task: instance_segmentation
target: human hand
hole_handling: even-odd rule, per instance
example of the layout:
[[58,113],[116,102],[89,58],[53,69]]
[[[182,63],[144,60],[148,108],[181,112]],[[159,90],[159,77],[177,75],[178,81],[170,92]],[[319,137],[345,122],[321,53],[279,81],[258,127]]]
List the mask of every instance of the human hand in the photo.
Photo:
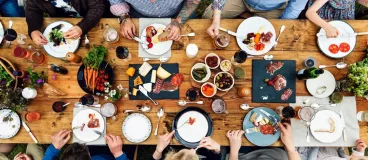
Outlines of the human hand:
[[69,130],[62,130],[60,131],[51,137],[52,145],[58,150],[59,150],[68,142],[71,137],[70,133],[72,132]]
[[215,19],[207,30],[207,33],[213,38],[215,38],[219,33],[220,21],[215,21]]
[[128,39],[132,39],[136,34],[136,29],[134,24],[130,18],[128,18],[120,24],[120,31],[123,37],[127,38]]
[[106,134],[105,139],[107,143],[111,153],[113,154],[115,158],[120,157],[123,153],[122,149],[123,145],[123,143],[120,137],[119,136],[115,136],[110,134],[111,135],[107,135]]
[[287,123],[282,123],[281,125],[280,123],[281,133],[281,140],[284,144],[287,151],[294,151],[295,149],[295,145],[294,147],[292,136],[292,132],[291,125]]
[[340,31],[335,28],[336,27],[331,26],[325,29],[326,33],[326,37],[329,38],[336,38],[340,33],[338,32]]
[[206,148],[206,149],[214,151],[218,153],[219,151],[220,153],[220,145],[215,141],[209,137],[204,137],[200,142],[198,148]]
[[367,146],[365,142],[363,140],[359,139],[357,141],[356,139],[357,145],[357,151],[359,152],[363,152],[364,153]]
[[170,133],[167,133],[163,135],[160,135],[158,138],[158,143],[156,147],[156,150],[161,153],[162,153],[165,148],[169,145],[175,132],[175,130]]
[[69,39],[75,39],[79,38],[82,34],[82,29],[78,26],[74,26],[66,32],[64,34],[64,38]]
[[240,148],[241,148],[242,136],[244,133],[244,131],[242,130],[229,130],[226,135],[227,135],[228,139],[229,139],[231,151],[239,152]]
[[180,40],[181,37],[180,33],[181,35],[181,29],[180,24],[178,20],[174,20],[168,25],[167,26],[165,30],[170,32],[169,33],[167,37],[168,39],[177,41]]
[[36,45],[45,45],[49,42],[48,41],[43,35],[40,31],[36,30],[32,32],[31,33],[31,37],[33,41]]
[[14,155],[14,160],[34,160],[26,154],[20,153],[18,153],[15,157]]

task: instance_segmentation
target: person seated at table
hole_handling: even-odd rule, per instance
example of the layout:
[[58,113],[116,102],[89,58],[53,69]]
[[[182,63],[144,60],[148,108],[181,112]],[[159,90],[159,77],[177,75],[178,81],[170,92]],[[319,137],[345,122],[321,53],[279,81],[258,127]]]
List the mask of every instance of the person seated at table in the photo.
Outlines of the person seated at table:
[[336,38],[339,34],[339,30],[334,27],[330,24],[325,21],[326,20],[351,20],[355,19],[355,2],[357,2],[368,7],[368,0],[310,0],[308,6],[309,4],[309,8],[306,13],[306,17],[311,21],[317,25],[323,28],[326,32],[326,36],[329,38]]
[[[220,145],[215,141],[209,137],[204,137],[200,142],[197,151],[194,149],[181,149],[181,150],[177,152],[172,150],[169,150],[165,155],[165,156],[164,160],[198,160],[204,155],[206,159],[217,160],[215,159],[220,159],[220,155],[219,155],[221,148],[220,150]],[[153,159],[158,160],[162,159],[162,155],[164,151],[170,143],[175,132],[175,131],[170,132],[172,133],[167,133],[158,137],[158,143],[156,147],[156,149],[153,155]],[[204,148],[208,150],[202,150],[199,148]],[[202,156],[198,155],[197,152],[201,154]],[[207,152],[210,151],[212,152]]]
[[[202,17],[208,19],[213,17],[213,23],[219,23],[220,19],[220,14],[222,18],[234,18],[240,15],[245,12],[249,12],[255,16],[259,16],[268,19],[296,19],[299,15],[304,9],[308,0],[249,0],[227,0],[223,8],[222,13],[218,14],[211,9],[211,6],[207,7]],[[218,28],[216,24],[212,24],[210,28],[206,32],[212,37],[218,36]]]
[[[119,136],[115,136],[110,134],[111,135],[106,135],[105,138],[107,144],[112,155],[108,154],[108,153],[100,155],[91,155],[88,148],[85,144],[74,143],[67,147],[61,156],[61,160],[90,160],[105,159],[128,160],[127,156],[122,150],[123,144],[121,139]],[[59,153],[61,148],[68,142],[71,137],[71,135],[72,131],[68,130],[62,130],[52,136],[52,143],[47,149],[44,157],[43,160],[53,160],[57,157]]]
[[[25,153],[18,153],[15,155],[13,160],[39,160],[43,158],[44,156],[44,149],[40,146],[36,144],[27,144],[26,151]],[[16,144],[0,144],[0,160],[8,160],[8,159],[7,155],[12,151]]]
[[68,39],[76,39],[89,32],[99,21],[103,17],[105,10],[106,4],[105,0],[27,0],[26,4],[25,14],[26,12],[26,21],[28,25],[28,33],[31,38],[35,44],[40,45],[45,45],[48,43],[48,39],[41,34],[41,30],[44,14],[46,13],[50,15],[50,17],[75,17],[73,18],[84,17],[81,21],[66,32],[64,33],[64,37]]
[[[175,18],[166,28],[169,32],[167,39],[178,41],[181,37],[181,27],[190,17],[194,12],[199,5],[201,0],[162,0],[158,1],[152,0],[109,0],[111,4],[110,10],[114,15],[119,17],[120,29],[121,33],[125,38],[132,39],[132,37],[137,35],[136,28],[131,18]],[[213,4],[211,9],[218,11],[222,9],[224,4],[226,0],[212,0]]]
[[[301,156],[303,160],[317,159],[320,160],[343,160],[350,159],[359,160],[357,159],[363,160],[364,153],[367,146],[364,141],[363,141],[359,139],[357,141],[357,149],[355,152],[354,148],[352,154],[350,157],[346,155],[343,148],[341,147],[301,147],[297,148],[297,150]],[[368,159],[368,158],[365,158],[365,160]]]
[[18,5],[18,1],[16,0],[0,0],[0,11],[2,15],[2,16],[7,17],[24,17],[24,9]]
[[226,135],[228,137],[230,144],[230,154],[226,156],[226,160],[248,160],[252,159],[263,160],[287,160],[285,159],[294,160],[300,160],[301,158],[297,151],[296,151],[292,138],[292,132],[290,124],[286,123],[283,123],[285,124],[280,125],[281,133],[281,141],[284,143],[286,152],[283,150],[279,148],[260,149],[247,153],[242,152],[242,150],[247,150],[247,148],[249,152],[249,147],[241,147],[242,142],[242,138],[244,134],[244,130],[228,131]]

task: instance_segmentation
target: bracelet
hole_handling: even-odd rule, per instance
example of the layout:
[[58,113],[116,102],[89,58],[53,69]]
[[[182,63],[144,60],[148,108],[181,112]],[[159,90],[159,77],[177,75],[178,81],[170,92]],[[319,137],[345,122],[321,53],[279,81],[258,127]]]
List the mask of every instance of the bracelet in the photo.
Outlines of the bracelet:
[[123,14],[118,17],[118,20],[119,24],[125,23],[128,18],[130,18],[129,14],[125,13],[127,14]]

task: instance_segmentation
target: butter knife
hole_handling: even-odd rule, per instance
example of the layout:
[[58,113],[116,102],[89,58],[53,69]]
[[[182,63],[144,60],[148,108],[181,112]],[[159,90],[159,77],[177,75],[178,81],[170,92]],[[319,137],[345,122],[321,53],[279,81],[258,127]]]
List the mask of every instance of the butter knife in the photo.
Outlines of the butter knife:
[[148,91],[145,89],[143,89],[145,88],[140,85],[139,86],[139,91],[152,101],[155,105],[159,105],[157,104],[159,103],[154,100],[149,96],[148,95]]
[[136,36],[131,37],[136,41],[143,44],[148,45],[149,43],[144,40],[143,40]]
[[243,40],[246,38],[244,36],[240,36],[239,34],[227,29],[220,27],[219,26],[219,30],[226,32],[231,35],[241,39]]
[[22,121],[22,124],[25,129],[29,134],[35,143],[38,143],[37,139],[35,137],[32,133],[30,129],[24,121]]
[[346,126],[345,127],[345,122],[344,117],[342,111],[340,111],[340,117],[342,121],[343,132],[342,130],[343,134],[343,139],[346,143],[347,140],[345,128]]
[[262,109],[259,110],[274,122],[273,125],[274,127],[276,125],[278,121],[275,117],[264,110]]
[[105,136],[105,133],[101,132],[97,130],[93,130],[94,132],[95,133],[101,136]]

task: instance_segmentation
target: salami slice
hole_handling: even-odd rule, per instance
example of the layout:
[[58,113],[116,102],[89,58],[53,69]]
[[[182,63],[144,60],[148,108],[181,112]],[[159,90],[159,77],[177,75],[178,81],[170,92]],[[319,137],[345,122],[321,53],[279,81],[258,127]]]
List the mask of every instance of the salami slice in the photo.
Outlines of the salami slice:
[[159,78],[157,78],[154,88],[153,93],[157,94],[160,93],[161,89],[163,85],[164,80],[163,80]]
[[292,94],[293,93],[292,89],[289,88],[285,90],[281,96],[281,100],[285,101],[289,99],[289,98]]
[[180,86],[184,80],[184,76],[182,74],[178,73],[174,75],[173,76],[171,80],[171,84],[174,86]]

